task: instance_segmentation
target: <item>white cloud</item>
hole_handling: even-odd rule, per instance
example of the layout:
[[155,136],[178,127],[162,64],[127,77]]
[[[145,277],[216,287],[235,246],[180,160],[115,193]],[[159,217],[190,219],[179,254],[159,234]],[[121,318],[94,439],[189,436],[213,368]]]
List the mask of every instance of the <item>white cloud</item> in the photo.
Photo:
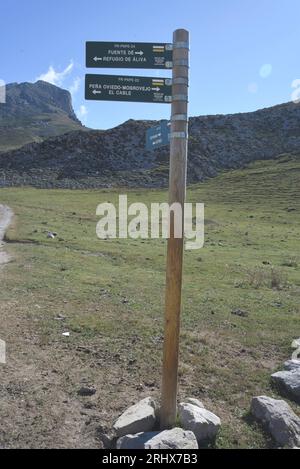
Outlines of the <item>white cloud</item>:
[[78,92],[81,83],[81,79],[80,77],[76,77],[73,81],[69,88],[70,94],[71,92],[72,96]]
[[0,80],[0,103],[6,103],[6,86],[5,82],[1,79]]
[[300,79],[295,79],[292,83],[292,88],[295,88],[291,96],[292,101],[296,104],[300,103]]
[[272,72],[273,68],[271,64],[265,64],[261,66],[259,73],[262,78],[266,78],[270,76]]
[[52,65],[50,65],[48,71],[45,73],[39,76],[36,80],[42,80],[58,86],[62,86],[66,78],[72,71],[74,67],[74,64],[72,60],[69,65],[61,72],[59,72],[54,69]]
[[81,105],[77,113],[79,118],[83,120],[85,120],[88,113],[88,111],[85,105]]

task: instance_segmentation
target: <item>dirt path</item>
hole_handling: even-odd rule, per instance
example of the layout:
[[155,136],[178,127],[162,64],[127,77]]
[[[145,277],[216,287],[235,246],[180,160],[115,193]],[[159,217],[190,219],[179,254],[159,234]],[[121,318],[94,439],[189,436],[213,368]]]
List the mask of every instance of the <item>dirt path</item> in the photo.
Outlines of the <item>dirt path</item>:
[[[12,300],[6,297],[8,269],[2,269],[3,265],[9,262],[11,258],[5,251],[4,237],[14,215],[13,211],[8,207],[0,204],[0,293],[4,293],[0,300],[0,339],[6,342],[6,363],[0,365],[0,449],[7,448],[102,448],[101,435],[103,428],[103,419],[102,406],[96,404],[98,395],[87,398],[78,396],[77,392],[80,387],[95,383],[101,397],[101,390],[104,380],[99,372],[99,383],[90,380],[89,366],[95,366],[99,361],[98,357],[93,358],[67,342],[59,339],[61,332],[57,333],[58,338],[54,341],[49,338],[47,332],[43,332],[42,321],[48,313],[47,309],[41,309],[43,318],[39,316],[40,306],[34,303],[25,304],[16,298]],[[21,264],[18,263],[19,259],[15,260],[18,267],[27,268],[21,257]]]
[[0,204],[0,266],[8,262],[9,260],[9,256],[4,250],[4,243],[3,241],[5,233],[11,222],[13,217],[13,211],[8,207]]

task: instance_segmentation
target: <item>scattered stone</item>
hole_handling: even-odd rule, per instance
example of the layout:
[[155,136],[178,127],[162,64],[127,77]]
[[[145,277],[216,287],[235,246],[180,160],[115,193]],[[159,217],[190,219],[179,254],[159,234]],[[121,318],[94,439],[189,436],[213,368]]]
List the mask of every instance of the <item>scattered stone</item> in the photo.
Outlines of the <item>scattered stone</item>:
[[180,421],[184,429],[192,431],[195,435],[198,441],[202,441],[213,440],[216,436],[220,427],[221,423],[220,419],[216,415],[209,411],[196,405],[189,403],[179,403],[179,415]]
[[272,381],[293,397],[296,401],[300,403],[300,368],[289,371],[280,371],[275,373],[271,375]]
[[185,398],[185,403],[188,403],[196,406],[202,408],[204,408],[204,404],[199,400],[195,398],[187,398],[186,400]]
[[260,396],[252,398],[251,408],[251,412],[256,419],[260,421],[268,430],[276,442],[278,444],[282,446],[288,446],[292,447],[300,445],[300,419],[293,411],[287,403],[283,400],[278,400],[265,396]]
[[281,306],[282,308],[283,304],[278,302],[273,302],[275,303],[271,303],[271,306],[280,308]]
[[291,346],[293,349],[297,349],[300,348],[300,338],[294,340],[293,341],[291,345]]
[[62,321],[66,319],[66,317],[61,314],[59,314],[53,319],[57,320],[61,320]]
[[85,354],[97,353],[96,351],[90,348],[82,346],[77,346],[76,349],[77,351],[87,353]]
[[48,231],[47,234],[47,238],[54,239],[57,235],[57,233],[55,232]]
[[156,411],[155,413],[156,406],[154,400],[150,397],[149,397],[142,400],[138,403],[134,405],[129,408],[118,418],[113,427],[116,432],[118,438],[130,434],[134,434],[142,432],[147,432],[152,430],[156,422]]
[[296,349],[295,349],[293,353],[291,358],[293,359],[291,360],[300,360],[300,347]]
[[101,441],[104,447],[104,449],[113,449],[115,446],[116,434],[114,430],[106,430],[106,431],[101,427],[100,426],[97,430],[98,437]]
[[90,410],[95,408],[96,406],[97,405],[93,402],[85,402],[83,405],[84,409]]
[[83,396],[85,397],[94,395],[96,393],[96,389],[92,387],[90,387],[84,386],[80,388],[78,392],[78,395]]
[[246,311],[244,311],[240,309],[235,309],[237,310],[233,310],[232,309],[231,314],[236,315],[240,317],[247,317],[249,313]]
[[284,363],[284,369],[288,371],[295,370],[300,368],[300,360],[296,359],[292,359],[287,361]]
[[127,435],[121,438],[117,442],[117,449],[198,449],[198,444],[195,436],[193,432],[184,430],[180,428],[175,428],[170,430],[166,430],[161,432],[146,432],[133,435]]

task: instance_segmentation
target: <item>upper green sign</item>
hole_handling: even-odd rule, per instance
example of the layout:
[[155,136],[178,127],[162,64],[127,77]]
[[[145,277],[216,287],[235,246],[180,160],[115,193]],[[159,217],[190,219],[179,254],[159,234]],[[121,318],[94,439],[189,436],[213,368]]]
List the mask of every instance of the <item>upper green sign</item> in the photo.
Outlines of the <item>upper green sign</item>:
[[168,69],[172,68],[172,44],[158,43],[102,42],[86,42],[86,68],[132,68],[155,69]]

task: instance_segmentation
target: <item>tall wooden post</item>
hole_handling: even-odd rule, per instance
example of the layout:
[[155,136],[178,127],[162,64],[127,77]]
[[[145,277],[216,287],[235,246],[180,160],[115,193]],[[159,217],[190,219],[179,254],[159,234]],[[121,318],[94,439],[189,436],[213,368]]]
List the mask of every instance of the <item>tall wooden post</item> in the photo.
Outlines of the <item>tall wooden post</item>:
[[170,224],[170,236],[168,241],[166,282],[165,319],[165,328],[163,362],[162,391],[160,417],[160,424],[162,429],[174,427],[176,421],[179,342],[181,300],[183,255],[184,243],[183,229],[184,219],[184,207],[186,188],[188,113],[188,88],[189,66],[189,32],[183,29],[177,29],[173,35],[173,59],[172,92],[171,133],[169,187],[169,204],[176,202],[182,205],[182,238],[174,238],[174,213],[171,211]]

